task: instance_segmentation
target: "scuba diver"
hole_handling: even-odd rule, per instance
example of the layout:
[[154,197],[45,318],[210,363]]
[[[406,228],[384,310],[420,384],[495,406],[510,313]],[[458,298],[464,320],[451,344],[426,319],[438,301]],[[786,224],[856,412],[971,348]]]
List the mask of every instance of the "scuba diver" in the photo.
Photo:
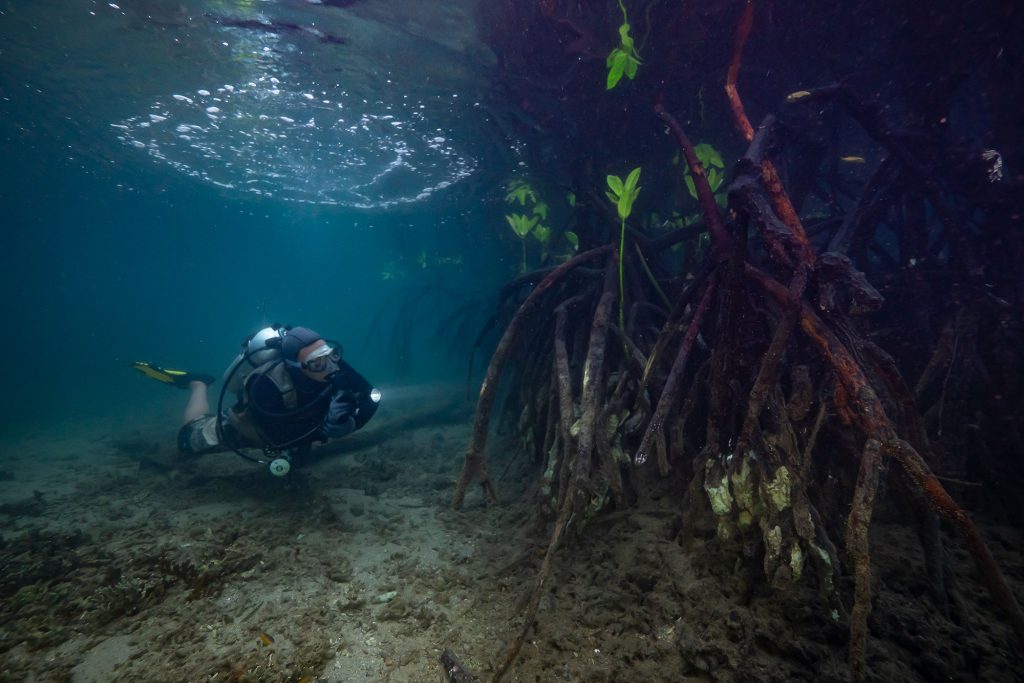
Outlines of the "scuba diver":
[[[261,329],[243,342],[242,350],[225,371],[216,411],[211,413],[207,389],[216,380],[212,376],[162,368],[152,363],[136,362],[131,366],[148,377],[190,392],[178,438],[178,448],[182,453],[196,455],[230,450],[249,460],[267,465],[274,475],[283,476],[307,459],[315,442],[343,436],[364,426],[375,413],[381,393],[343,360],[341,346],[306,327],[283,327],[275,325]],[[248,455],[241,448],[260,448],[269,460]],[[234,395],[234,405],[224,410],[224,400],[227,393]]]

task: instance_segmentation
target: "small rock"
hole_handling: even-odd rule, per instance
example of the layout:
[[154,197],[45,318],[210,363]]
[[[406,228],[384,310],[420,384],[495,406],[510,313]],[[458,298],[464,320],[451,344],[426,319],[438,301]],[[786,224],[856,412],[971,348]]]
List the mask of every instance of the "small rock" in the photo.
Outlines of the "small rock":
[[385,604],[391,601],[398,595],[398,591],[389,591],[379,595],[374,598],[374,602],[381,604]]
[[346,583],[352,580],[353,574],[352,566],[341,566],[339,567],[333,567],[327,570],[326,574],[328,579],[337,583]]

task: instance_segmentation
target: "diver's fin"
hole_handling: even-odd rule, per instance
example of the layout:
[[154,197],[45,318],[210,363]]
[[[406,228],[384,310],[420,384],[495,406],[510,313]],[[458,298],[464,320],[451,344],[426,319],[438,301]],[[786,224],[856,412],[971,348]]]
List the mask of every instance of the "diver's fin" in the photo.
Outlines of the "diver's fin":
[[152,363],[144,362],[132,362],[132,367],[146,376],[157,381],[183,389],[188,389],[191,382],[198,381],[210,386],[215,382],[215,378],[209,375],[197,373],[191,373],[180,370],[164,369]]

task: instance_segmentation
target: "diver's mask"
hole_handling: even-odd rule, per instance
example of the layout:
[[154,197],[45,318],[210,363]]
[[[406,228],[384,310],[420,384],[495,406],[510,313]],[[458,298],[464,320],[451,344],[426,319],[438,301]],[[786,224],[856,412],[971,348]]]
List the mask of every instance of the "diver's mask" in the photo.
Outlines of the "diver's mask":
[[341,350],[340,346],[330,343],[326,343],[321,346],[309,354],[305,360],[301,362],[300,367],[307,371],[315,373],[321,373],[326,371],[330,374],[338,370],[341,356]]

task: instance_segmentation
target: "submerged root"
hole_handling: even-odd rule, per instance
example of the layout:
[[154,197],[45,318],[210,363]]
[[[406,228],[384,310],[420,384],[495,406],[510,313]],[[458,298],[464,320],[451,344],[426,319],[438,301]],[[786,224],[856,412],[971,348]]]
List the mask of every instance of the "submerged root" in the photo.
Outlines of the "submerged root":
[[[620,510],[657,488],[659,478],[676,483],[682,533],[715,535],[719,544],[761,561],[760,580],[779,591],[815,576],[831,622],[849,621],[848,663],[854,679],[868,678],[868,620],[872,604],[872,556],[868,541],[874,505],[889,461],[895,461],[932,512],[953,523],[962,535],[995,602],[1006,611],[1024,650],[1024,617],[976,526],[924,461],[934,465],[924,411],[914,400],[937,397],[939,413],[956,382],[954,360],[982,367],[973,341],[970,356],[953,346],[956,336],[949,325],[913,383],[883,346],[868,312],[882,317],[882,296],[863,267],[872,244],[884,260],[893,245],[878,246],[879,228],[897,197],[928,199],[937,224],[912,226],[919,234],[900,234],[899,261],[914,264],[946,249],[952,254],[942,277],[977,285],[976,250],[947,207],[953,204],[899,136],[883,125],[879,114],[854,102],[848,88],[796,93],[791,103],[834,99],[893,156],[881,163],[849,213],[806,229],[782,181],[771,115],[755,130],[748,120],[736,85],[744,47],[753,26],[754,3],[743,2],[725,87],[738,129],[749,144],[729,189],[729,213],[720,210],[690,138],[663,103],[654,108],[686,161],[711,246],[698,261],[676,265],[678,278],[658,274],[658,252],[673,242],[644,237],[638,228],[622,290],[631,306],[628,325],[608,327],[616,289],[609,274],[617,256],[612,245],[586,251],[548,272],[519,308],[498,345],[481,389],[474,429],[453,504],[461,506],[468,482],[477,478],[493,498],[483,451],[498,379],[512,356],[519,361],[521,425],[539,451],[541,506],[552,525],[545,556],[526,601],[523,626],[499,659],[495,681],[507,676],[537,618],[538,606],[548,587],[556,551],[570,528],[580,528],[611,505]],[[926,561],[944,614],[950,567],[939,544],[926,539]],[[565,277],[570,270],[611,253],[600,292]],[[841,557],[855,578],[852,593],[839,582]],[[519,339],[528,316],[536,336],[526,345]],[[593,307],[588,327],[579,311]],[[942,236],[929,246],[928,229]],[[834,543],[828,532],[846,528]],[[610,329],[619,343],[606,345]],[[703,435],[691,427],[703,419]],[[1020,351],[1003,350],[1017,361]]]

